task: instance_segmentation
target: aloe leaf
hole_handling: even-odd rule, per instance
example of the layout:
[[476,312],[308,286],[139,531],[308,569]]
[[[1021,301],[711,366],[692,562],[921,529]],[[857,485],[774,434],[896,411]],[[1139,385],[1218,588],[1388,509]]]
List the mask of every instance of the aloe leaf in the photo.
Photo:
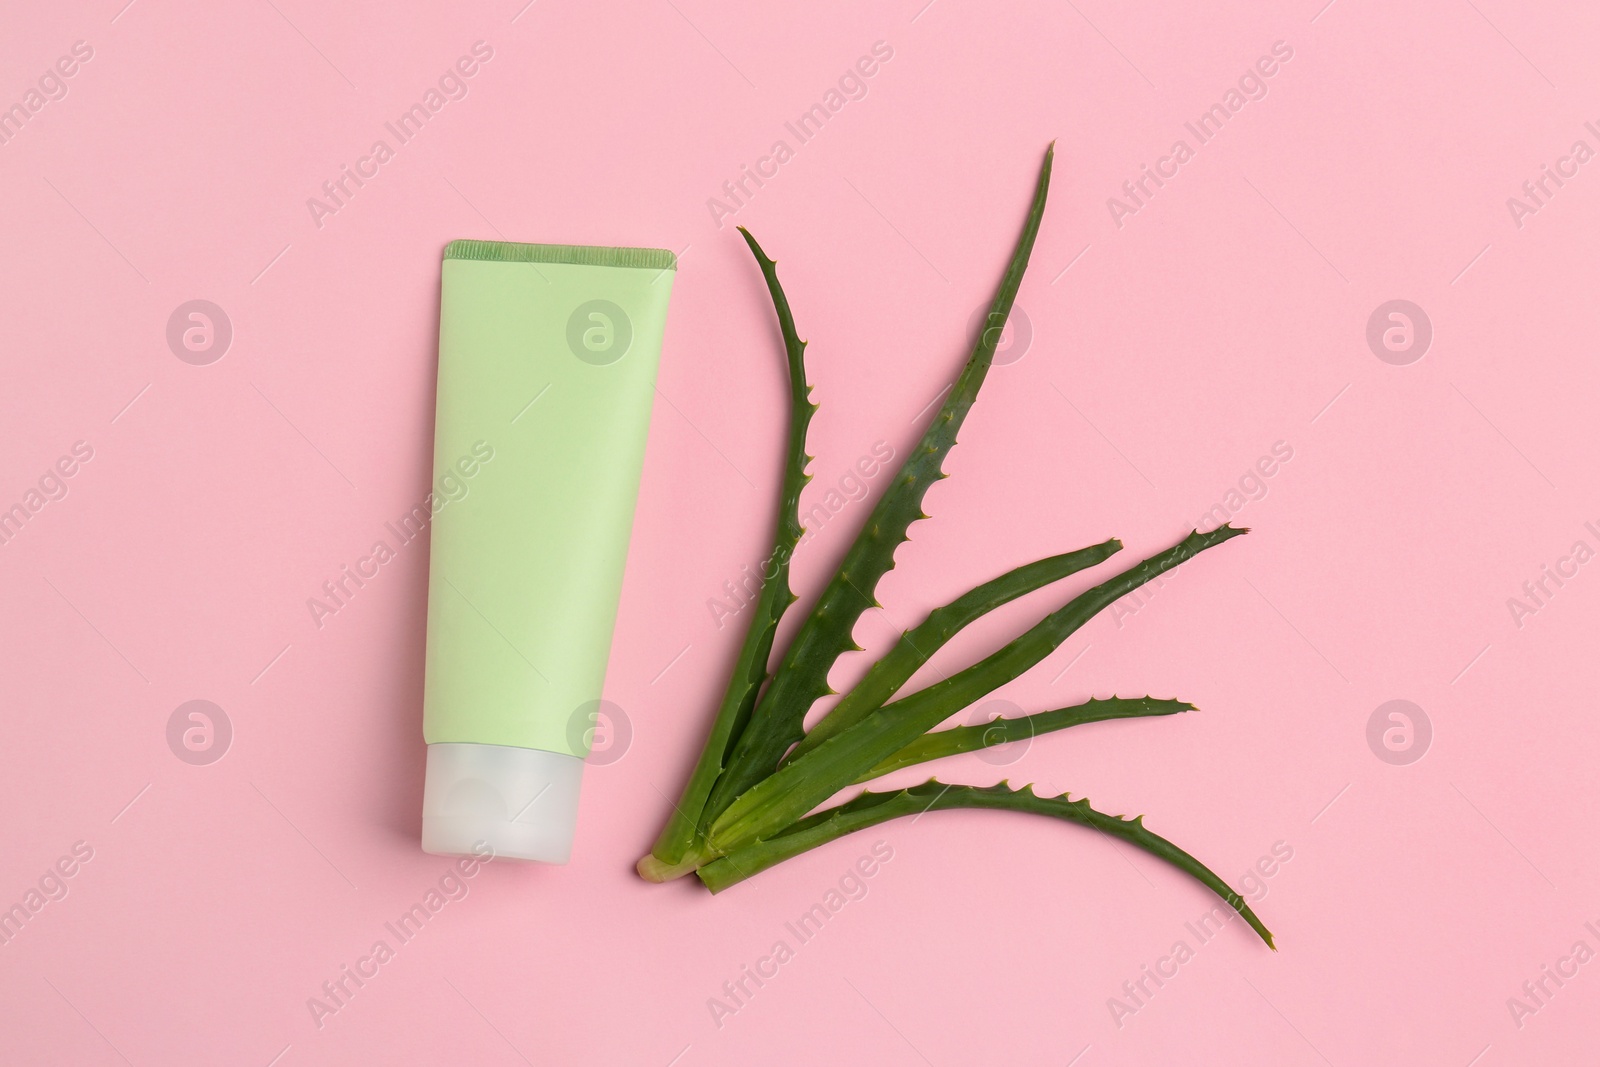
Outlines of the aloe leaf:
[[1248,531],[1226,525],[1208,532],[1193,531],[1186,539],[1083,593],[996,652],[951,677],[883,707],[755,785],[717,817],[706,838],[711,852],[722,855],[758,839],[772,837],[933,727],[996,688],[1012,680],[1043,659],[1098,612],[1141,585],[1198,554]]
[[860,682],[844,696],[838,704],[808,731],[805,737],[785,759],[793,760],[856,722],[890,699],[931,657],[959,631],[983,615],[1019,597],[1104,561],[1122,548],[1121,541],[1111,539],[1101,544],[1026,564],[978,586],[941,607],[932,610],[921,624],[903,633],[894,647],[872,666]]
[[1269,947],[1275,948],[1272,935],[1242,897],[1199,860],[1169,840],[1144,828],[1141,815],[1131,819],[1105,814],[1093,808],[1085,797],[1074,801],[1065,793],[1055,797],[1038,797],[1030,785],[1014,791],[1004,783],[990,787],[946,785],[932,779],[923,785],[892,792],[866,792],[846,803],[803,819],[782,835],[742,847],[698,869],[697,875],[714,894],[778,863],[850,833],[901,817],[942,809],[969,808],[1009,810],[1047,816],[1085,826],[1130,843],[1195,878],[1240,914]]
[[828,691],[828,671],[843,652],[856,649],[852,631],[861,614],[876,603],[874,595],[878,580],[893,567],[895,553],[912,521],[925,517],[920,506],[929,487],[945,476],[941,467],[986,376],[1027,265],[1044,210],[1053,160],[1053,143],[1045,154],[1026,221],[985,321],[994,325],[981,331],[971,355],[935,417],[877,503],[835,574],[800,628],[734,749],[731,761],[713,790],[705,814],[714,818],[754,784],[769,776],[787,750],[804,736],[803,720],[811,705]]
[[876,765],[857,780],[862,783],[908,766],[989,747],[1030,739],[1035,736],[1079,725],[1115,719],[1171,715],[1194,710],[1194,704],[1165,698],[1093,698],[1083,704],[1022,716],[997,718],[987,723],[955,727],[925,734]]
[[688,871],[679,867],[698,842],[706,801],[737,738],[748,721],[765,677],[777,626],[787,607],[796,599],[789,585],[790,560],[802,531],[798,506],[801,490],[811,480],[805,469],[811,458],[804,450],[808,427],[817,406],[810,402],[804,367],[805,342],[799,339],[789,304],[778,278],[775,265],[745,227],[738,227],[763,273],[773,302],[785,348],[791,400],[786,461],[778,506],[775,547],[767,565],[774,573],[766,575],[740,653],[705,746],[671,818],[655,844],[651,855],[640,861],[639,870],[646,877],[670,878]]

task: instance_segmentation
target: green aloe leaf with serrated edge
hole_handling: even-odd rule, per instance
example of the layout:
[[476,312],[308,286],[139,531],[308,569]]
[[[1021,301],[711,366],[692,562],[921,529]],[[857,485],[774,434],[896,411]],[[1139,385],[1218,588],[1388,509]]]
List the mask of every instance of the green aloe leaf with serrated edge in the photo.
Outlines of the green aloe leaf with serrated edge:
[[[856,648],[852,633],[913,521],[922,518],[921,503],[928,486],[944,476],[943,463],[993,361],[999,329],[985,329],[934,420],[889,485],[773,672],[768,669],[778,623],[794,596],[788,585],[788,565],[801,533],[797,500],[807,480],[806,434],[812,413],[799,338],[773,262],[741,227],[769,287],[788,357],[791,398],[787,455],[772,565],[708,740],[675,812],[639,871],[656,882],[694,872],[713,893],[847,833],[899,817],[937,809],[986,808],[1044,815],[1090,827],[1131,843],[1195,878],[1237,911],[1270,947],[1272,936],[1245,902],[1195,857],[1131,819],[1103,814],[1081,799],[1036,796],[1030,787],[926,784],[893,792],[864,792],[838,806],[812,811],[842,789],[912,765],[1091,722],[1179,713],[1193,706],[1177,700],[1106,698],[1040,713],[938,730],[939,724],[1034,666],[1106,606],[1173,567],[1246,531],[1228,526],[1200,532],[1090,588],[989,656],[917,692],[894,699],[916,671],[960,629],[1003,604],[1104,560],[1122,547],[1114,540],[1016,568],[936,609],[899,640],[807,735],[803,725],[807,711],[827,690],[828,671],[843,653]],[[1043,161],[1026,222],[985,321],[1004,328],[1043,216],[1054,146]]]
[[1143,827],[1143,816],[1128,819],[1096,811],[1085,797],[1072,801],[1066,793],[1056,797],[1038,797],[1029,785],[1013,791],[1004,783],[989,787],[945,784],[932,780],[922,785],[891,792],[866,792],[846,803],[801,820],[778,837],[749,845],[700,868],[696,874],[714,894],[789,858],[850,833],[908,815],[915,816],[929,811],[968,808],[1007,810],[1048,816],[1088,827],[1127,842],[1187,873],[1234,908],[1269,946],[1275,948],[1272,935],[1242,897],[1200,861],[1170,841]]
[[986,723],[959,726],[924,734],[859,776],[857,784],[864,783],[909,766],[989,747],[1029,740],[1037,736],[1075,726],[1115,719],[1171,715],[1194,710],[1194,705],[1183,701],[1145,697],[1132,698],[1097,698],[1073,706],[1021,716],[996,718]]
[[675,871],[698,842],[705,803],[755,705],[760,686],[767,679],[767,666],[778,625],[787,607],[796,599],[788,583],[791,558],[801,533],[798,504],[801,491],[810,479],[805,469],[811,458],[805,451],[806,432],[817,406],[810,402],[803,357],[806,342],[799,339],[789,304],[776,275],[776,263],[767,257],[753,236],[741,226],[740,231],[760,266],[774,304],[786,352],[790,397],[789,429],[783,482],[778,505],[776,543],[768,562],[773,574],[766,575],[733,674],[713,723],[711,733],[681,798],[652,851],[638,866],[646,877]]
[[929,487],[945,476],[942,465],[984,381],[1028,263],[1045,206],[1053,158],[1053,143],[1046,153],[1023,229],[985,321],[997,327],[981,330],[973,351],[927,430],[888,485],[838,569],[799,630],[737,744],[730,763],[711,794],[706,814],[714,818],[749,788],[769,774],[787,750],[804,736],[803,719],[814,702],[828,692],[828,673],[841,654],[856,649],[852,628],[863,612],[874,605],[877,582],[894,566],[894,555],[912,522],[924,517],[921,504]]
[[864,678],[812,727],[785,759],[794,759],[857,722],[891,698],[933,654],[972,621],[1013,600],[1108,559],[1123,547],[1120,541],[1112,539],[1098,545],[1027,564],[979,586],[931,612],[921,624],[903,634],[892,649],[872,665]]
[[1195,531],[1179,543],[1085,592],[988,657],[946,679],[885,706],[757,783],[715,820],[706,838],[711,851],[719,854],[775,834],[888,757],[999,686],[1012,681],[1048,655],[1094,615],[1138,587],[1205,550],[1248,531],[1226,525],[1206,533]]

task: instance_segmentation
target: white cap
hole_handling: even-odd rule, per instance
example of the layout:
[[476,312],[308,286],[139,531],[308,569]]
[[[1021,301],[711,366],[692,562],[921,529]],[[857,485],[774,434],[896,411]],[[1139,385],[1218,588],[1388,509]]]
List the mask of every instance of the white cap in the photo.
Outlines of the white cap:
[[422,848],[427,853],[453,855],[481,854],[486,844],[495,856],[562,864],[569,860],[575,829],[583,760],[572,755],[522,747],[467,743],[437,743],[428,745],[423,805]]

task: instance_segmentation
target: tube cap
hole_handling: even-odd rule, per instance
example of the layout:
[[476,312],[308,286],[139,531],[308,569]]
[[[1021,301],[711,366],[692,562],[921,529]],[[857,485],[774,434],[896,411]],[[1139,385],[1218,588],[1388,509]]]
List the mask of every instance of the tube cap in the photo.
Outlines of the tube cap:
[[437,743],[428,745],[423,806],[422,849],[430,854],[479,855],[485,843],[496,856],[565,865],[570,857],[584,760],[571,755],[521,747],[468,743]]

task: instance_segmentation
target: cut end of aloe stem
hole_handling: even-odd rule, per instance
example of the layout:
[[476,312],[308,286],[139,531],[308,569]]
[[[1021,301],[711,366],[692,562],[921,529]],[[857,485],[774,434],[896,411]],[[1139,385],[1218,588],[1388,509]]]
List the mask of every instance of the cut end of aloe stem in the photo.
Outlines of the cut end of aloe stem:
[[636,865],[637,872],[644,880],[655,883],[661,883],[683,877],[694,872],[708,858],[698,853],[691,853],[675,863],[668,863],[652,853],[641,858]]

